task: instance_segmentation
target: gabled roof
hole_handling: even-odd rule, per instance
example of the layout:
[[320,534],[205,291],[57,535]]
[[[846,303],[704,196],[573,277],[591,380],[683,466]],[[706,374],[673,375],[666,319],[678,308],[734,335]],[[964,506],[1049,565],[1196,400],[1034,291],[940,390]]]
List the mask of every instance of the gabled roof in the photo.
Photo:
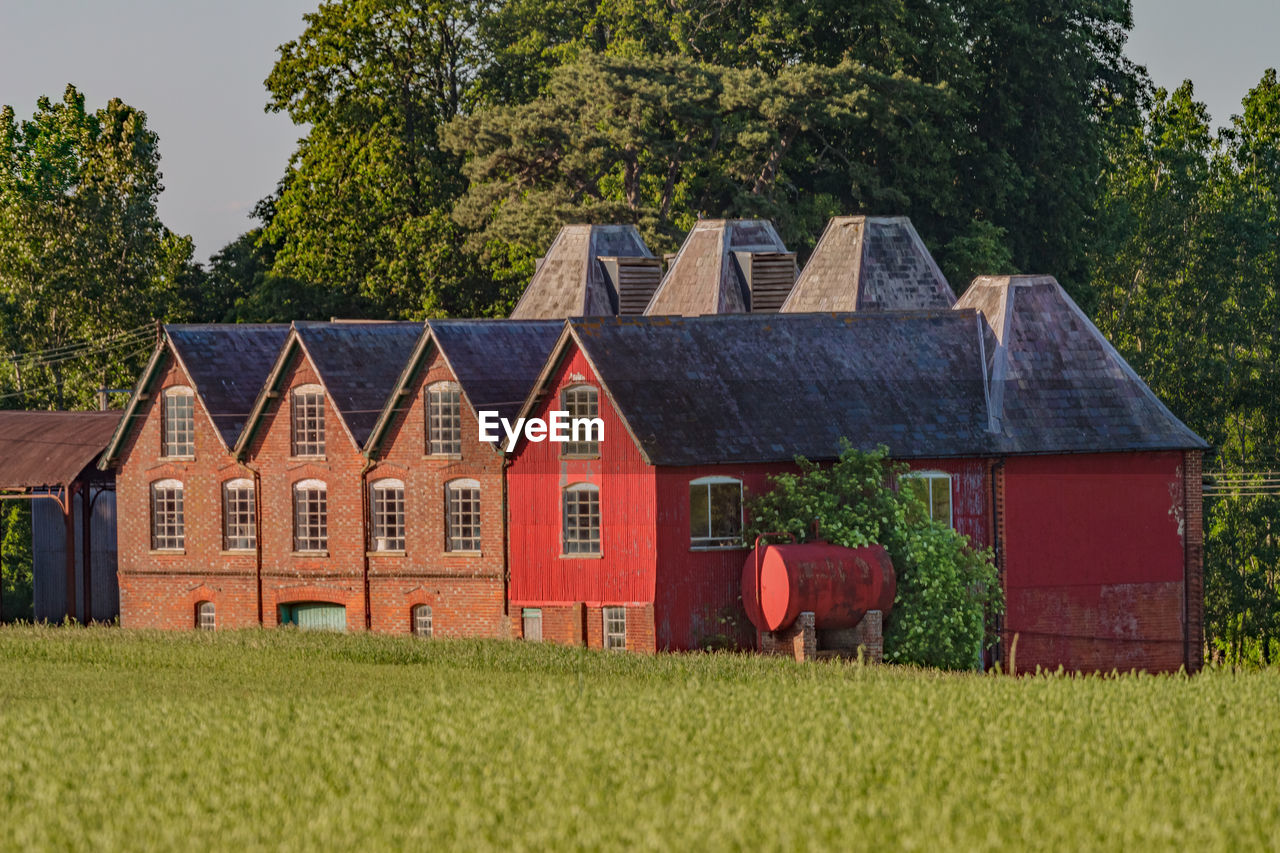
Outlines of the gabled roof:
[[111,439],[121,419],[121,411],[103,412],[33,411],[0,411],[0,490],[21,490],[43,487],[66,486],[75,480],[99,458]]
[[991,377],[992,422],[999,430],[1004,453],[1090,452],[1204,448],[1208,445],[1184,425],[1152,392],[1052,276],[1005,276],[976,278],[955,307],[980,311],[990,325],[994,345],[987,353]]
[[511,319],[527,320],[561,319],[572,316],[600,316],[618,314],[618,296],[599,258],[606,257],[631,257],[654,258],[637,229],[630,225],[569,225],[563,227],[553,242],[511,314]]
[[907,217],[844,216],[831,219],[819,242],[781,310],[785,312],[930,310],[950,308],[955,302],[954,294],[942,273]]
[[514,419],[529,394],[564,326],[563,320],[473,320],[429,320],[426,333],[421,336],[387,399],[386,404],[365,445],[365,455],[371,455],[377,448],[396,414],[403,411],[402,403],[416,378],[428,362],[430,352],[437,348],[458,382],[464,398],[474,411],[495,410],[502,417]]
[[[816,460],[836,457],[843,436],[866,450],[885,443],[897,459],[982,455],[993,450],[987,420],[985,366],[979,317],[972,310],[891,314],[725,315],[688,318],[597,318],[573,320],[539,381],[545,382],[572,342],[579,347],[602,383],[602,391],[613,401],[647,462],[658,465],[782,461],[800,454]],[[537,403],[537,391],[526,401],[525,414]]]
[[164,327],[164,337],[158,344],[142,374],[100,462],[104,469],[115,461],[129,434],[139,421],[139,404],[146,399],[163,362],[164,352],[170,352],[191,381],[193,390],[213,424],[215,434],[227,449],[234,447],[263,383],[266,379],[289,332],[289,326],[281,324],[172,324]]
[[687,236],[645,312],[650,316],[665,315],[697,316],[707,314],[744,313],[749,309],[747,286],[735,253],[787,253],[787,249],[771,223],[765,220],[699,220]]
[[425,327],[421,322],[315,322],[295,321],[266,381],[262,386],[249,418],[234,449],[238,456],[244,453],[265,412],[271,395],[278,391],[294,351],[299,349],[311,364],[334,407],[342,425],[356,447],[362,449],[381,413],[388,397]]

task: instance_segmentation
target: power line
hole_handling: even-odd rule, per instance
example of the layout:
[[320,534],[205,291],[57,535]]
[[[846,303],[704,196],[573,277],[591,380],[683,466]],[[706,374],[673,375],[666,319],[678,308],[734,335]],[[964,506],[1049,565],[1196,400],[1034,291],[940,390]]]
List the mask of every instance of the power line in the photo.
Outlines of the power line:
[[[59,383],[54,382],[43,386],[39,386],[18,391],[0,394],[0,400],[4,400],[11,399],[33,395],[41,392],[55,390],[59,387]],[[147,354],[152,351],[150,345],[132,352],[123,354],[125,358],[135,357]],[[62,386],[65,387],[67,382],[63,381]]]
[[15,364],[22,361],[32,361],[39,363],[64,360],[86,350],[94,350],[123,341],[132,341],[151,337],[155,326],[147,324],[105,336],[97,336],[50,348],[20,353],[11,353],[4,356],[4,360]]

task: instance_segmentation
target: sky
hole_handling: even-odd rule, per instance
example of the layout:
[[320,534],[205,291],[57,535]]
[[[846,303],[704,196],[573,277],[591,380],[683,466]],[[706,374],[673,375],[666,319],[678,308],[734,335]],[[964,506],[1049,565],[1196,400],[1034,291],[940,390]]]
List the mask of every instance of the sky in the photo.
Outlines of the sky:
[[[301,133],[284,115],[264,113],[266,94],[263,83],[276,57],[276,47],[303,32],[302,14],[319,6],[315,0],[0,0],[0,103],[13,105],[19,118],[30,117],[41,94],[58,99],[69,81],[85,93],[89,107],[100,108],[113,96],[147,112],[149,126],[159,135],[165,188],[159,203],[161,219],[173,230],[194,237],[197,259],[203,260],[249,228],[251,207],[273,190]],[[1227,125],[1245,93],[1258,81],[1265,68],[1280,66],[1280,3],[1270,0],[1134,0],[1135,26],[1130,38],[1129,57],[1146,67],[1157,85],[1173,88],[1189,77],[1217,125]]]

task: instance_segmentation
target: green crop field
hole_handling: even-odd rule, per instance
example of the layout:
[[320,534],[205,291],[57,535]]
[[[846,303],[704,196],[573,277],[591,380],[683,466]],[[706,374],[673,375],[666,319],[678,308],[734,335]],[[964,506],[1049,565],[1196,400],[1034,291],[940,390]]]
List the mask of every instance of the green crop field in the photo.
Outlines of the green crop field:
[[158,635],[98,629],[0,629],[0,848],[190,849],[426,848],[585,849],[878,848],[1213,849],[1275,847],[1280,834],[1280,672],[1210,672],[1197,677],[1011,678],[710,655],[640,657],[517,643],[436,641],[283,631]]

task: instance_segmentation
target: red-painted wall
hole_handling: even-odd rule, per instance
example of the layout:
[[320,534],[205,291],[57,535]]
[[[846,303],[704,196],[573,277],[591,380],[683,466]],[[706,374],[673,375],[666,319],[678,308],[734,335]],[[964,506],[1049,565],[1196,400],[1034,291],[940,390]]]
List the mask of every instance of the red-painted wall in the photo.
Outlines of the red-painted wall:
[[[519,608],[584,603],[589,606],[650,604],[654,601],[656,553],[655,516],[655,479],[653,469],[645,464],[620,417],[581,353],[574,349],[568,353],[549,383],[549,390],[531,416],[547,418],[550,410],[560,408],[559,393],[564,386],[586,381],[599,389],[599,415],[605,423],[599,459],[560,459],[562,444],[550,442],[522,442],[507,473],[508,493],[510,592],[513,619],[519,619]],[[599,556],[561,556],[561,497],[563,487],[584,482],[599,486],[601,513],[601,552]]]
[[1002,471],[1005,509],[1003,555],[1007,608],[1004,624],[1005,659],[1017,634],[1016,667],[1022,672],[1038,665],[1051,668],[1176,670],[1184,661],[1185,498],[1181,452],[1011,457]]

